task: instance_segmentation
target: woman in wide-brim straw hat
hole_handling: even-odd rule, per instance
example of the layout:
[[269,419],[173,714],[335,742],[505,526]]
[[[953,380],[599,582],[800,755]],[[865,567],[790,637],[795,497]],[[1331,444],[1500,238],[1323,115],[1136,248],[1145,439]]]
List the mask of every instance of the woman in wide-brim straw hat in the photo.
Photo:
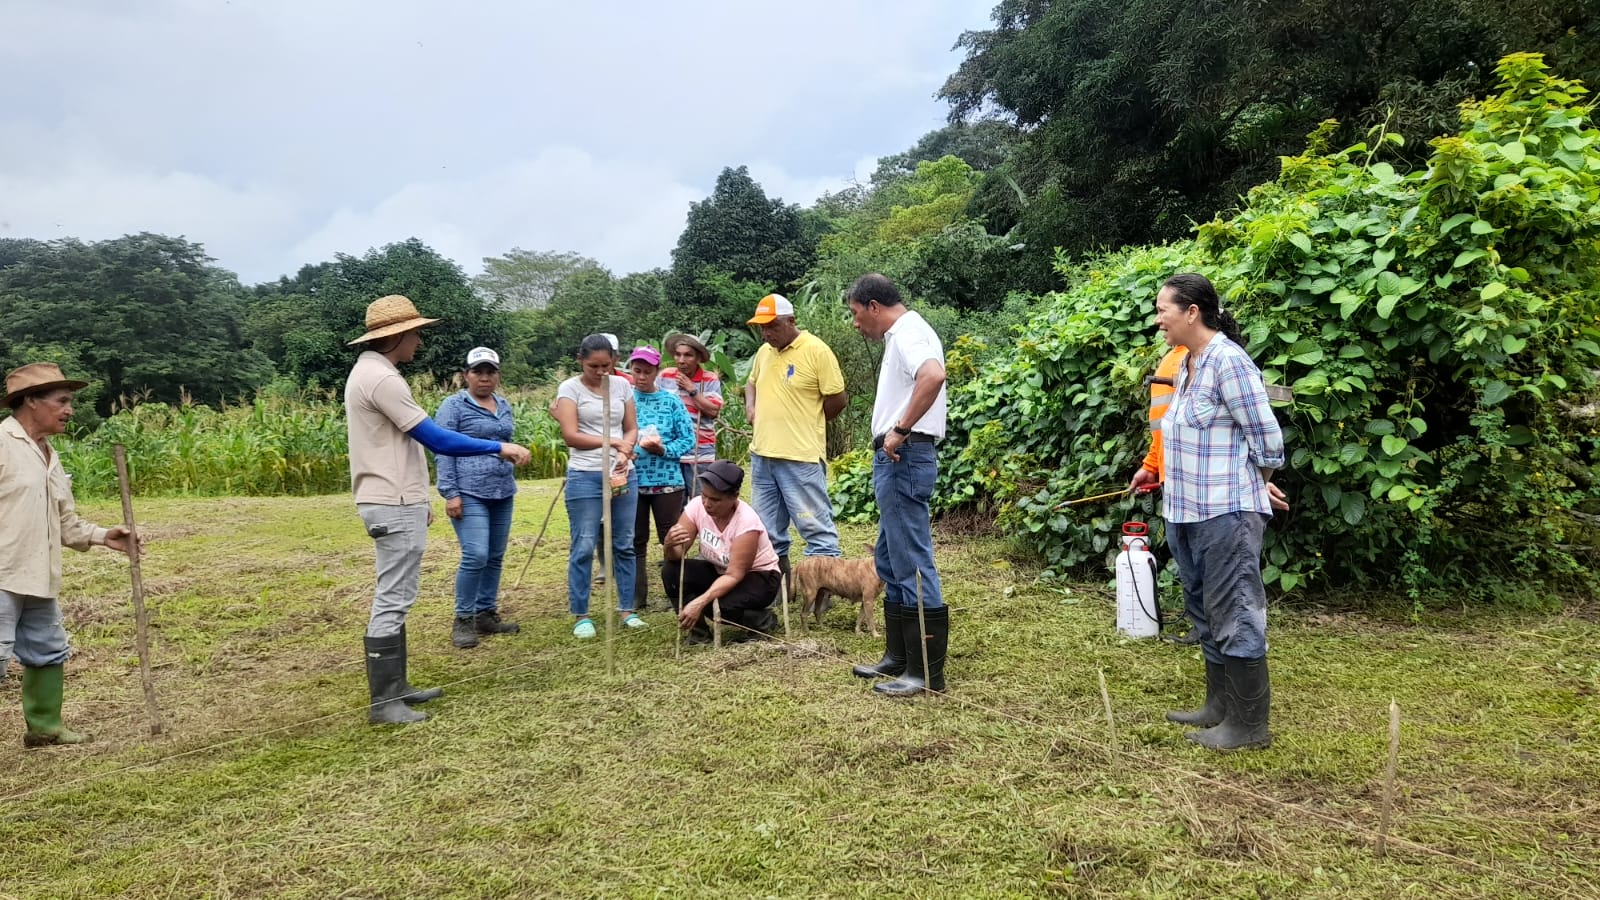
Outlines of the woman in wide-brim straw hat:
[[697,440],[690,452],[680,457],[682,476],[691,494],[695,491],[695,470],[716,459],[716,424],[724,404],[722,384],[719,375],[704,368],[710,359],[710,352],[699,339],[689,333],[674,333],[663,343],[663,353],[672,357],[675,365],[662,370],[658,377],[659,388],[676,392],[695,426]]
[[73,392],[87,386],[85,381],[66,378],[55,363],[33,363],[13,370],[6,376],[4,402],[13,414],[0,425],[0,678],[13,652],[23,667],[22,701],[26,730],[23,740],[26,747],[82,743],[88,738],[62,726],[64,662],[71,653],[57,600],[62,582],[62,546],[82,551],[97,543],[127,554],[131,548],[129,532],[123,525],[104,529],[77,516],[68,478],[48,439],[64,432],[73,412]]
[[529,450],[514,444],[475,438],[440,427],[415,401],[397,366],[411,361],[422,344],[420,329],[439,320],[422,317],[408,297],[390,294],[368,305],[365,334],[350,343],[367,345],[350,372],[345,393],[352,484],[358,511],[376,547],[376,587],[364,641],[370,697],[369,721],[374,724],[399,724],[425,720],[427,716],[408,707],[441,696],[439,688],[420,692],[407,681],[406,615],[417,597],[427,530],[432,520],[430,484],[425,449],[452,457],[497,454],[519,466],[529,462]]

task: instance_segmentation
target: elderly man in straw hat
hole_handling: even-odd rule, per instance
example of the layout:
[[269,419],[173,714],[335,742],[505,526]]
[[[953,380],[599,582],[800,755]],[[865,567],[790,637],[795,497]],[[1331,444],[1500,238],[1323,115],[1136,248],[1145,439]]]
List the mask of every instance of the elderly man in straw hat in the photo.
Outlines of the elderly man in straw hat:
[[432,520],[430,483],[424,448],[448,456],[498,455],[518,466],[530,462],[530,452],[522,446],[473,438],[437,425],[415,401],[397,366],[411,361],[423,342],[418,329],[439,320],[422,317],[408,298],[390,294],[371,303],[366,310],[366,333],[349,344],[365,346],[346,382],[345,399],[353,491],[360,516],[376,546],[376,587],[364,643],[370,694],[369,723],[400,724],[427,720],[426,715],[409,707],[442,696],[441,689],[417,690],[407,683],[405,618],[418,593],[426,532]]
[[64,663],[70,651],[58,601],[62,577],[62,545],[82,551],[97,543],[125,553],[131,549],[128,530],[121,525],[106,530],[77,516],[69,481],[48,439],[64,432],[73,412],[73,392],[86,386],[84,381],[66,379],[54,363],[34,363],[15,369],[6,376],[4,401],[12,413],[0,426],[0,666],[6,665],[13,650],[23,667],[22,700],[26,730],[23,740],[25,747],[84,743],[88,737],[63,728],[61,716],[64,684]]

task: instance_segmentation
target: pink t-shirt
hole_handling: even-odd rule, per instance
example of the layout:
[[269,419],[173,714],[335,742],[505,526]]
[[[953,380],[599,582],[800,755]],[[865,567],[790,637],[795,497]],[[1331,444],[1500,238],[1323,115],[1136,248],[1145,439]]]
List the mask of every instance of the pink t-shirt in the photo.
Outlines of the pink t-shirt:
[[699,531],[700,557],[713,565],[719,573],[725,572],[729,564],[734,540],[747,532],[755,531],[758,535],[758,546],[751,571],[775,571],[779,569],[777,556],[762,522],[755,510],[743,500],[738,501],[737,507],[726,528],[720,530],[704,507],[702,498],[696,497],[688,503],[684,513]]

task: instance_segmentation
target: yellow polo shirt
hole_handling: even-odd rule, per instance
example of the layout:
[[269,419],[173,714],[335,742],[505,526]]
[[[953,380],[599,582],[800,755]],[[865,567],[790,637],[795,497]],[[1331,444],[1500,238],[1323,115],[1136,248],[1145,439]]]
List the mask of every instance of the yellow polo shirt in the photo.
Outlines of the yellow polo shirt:
[[801,330],[795,340],[781,352],[765,342],[755,356],[747,382],[755,387],[757,412],[750,452],[764,457],[809,462],[822,461],[826,454],[825,420],[822,409],[822,397],[843,393],[845,388],[842,372],[834,353],[821,339]]

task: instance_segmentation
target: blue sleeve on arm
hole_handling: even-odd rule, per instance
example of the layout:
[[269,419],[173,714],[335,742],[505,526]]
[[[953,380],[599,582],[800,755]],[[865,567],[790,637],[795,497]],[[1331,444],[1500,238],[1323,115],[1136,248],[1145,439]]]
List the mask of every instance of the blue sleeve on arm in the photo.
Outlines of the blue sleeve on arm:
[[430,418],[425,418],[408,432],[411,437],[436,454],[451,456],[472,456],[498,454],[501,448],[501,443],[474,438],[442,428]]

